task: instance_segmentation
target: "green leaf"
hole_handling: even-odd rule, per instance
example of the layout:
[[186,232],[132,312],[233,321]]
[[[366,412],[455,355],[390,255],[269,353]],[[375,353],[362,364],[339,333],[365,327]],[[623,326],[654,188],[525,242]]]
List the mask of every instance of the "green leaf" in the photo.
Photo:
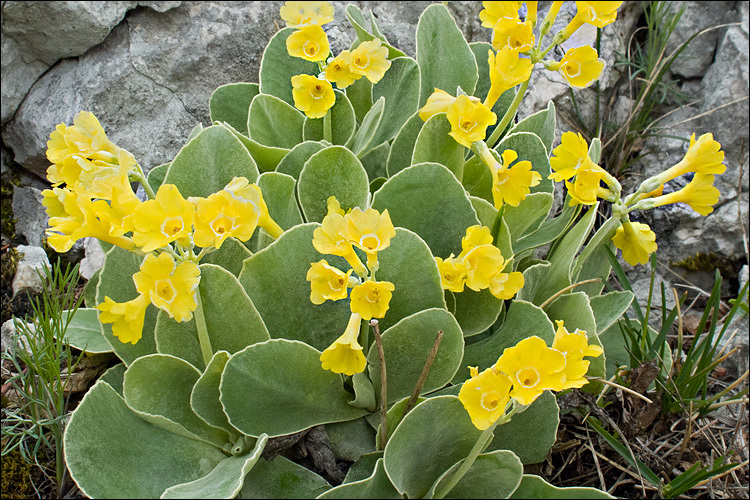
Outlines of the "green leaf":
[[[428,309],[407,317],[383,332],[382,339],[388,384],[387,388],[388,404],[411,395],[419,378],[439,330],[443,330],[443,336],[428,376],[420,393],[427,393],[440,388],[450,382],[458,369],[463,356],[463,336],[460,328],[454,317],[444,309]],[[373,344],[368,354],[369,373],[378,394],[380,393],[380,367],[377,347]]]
[[373,140],[380,125],[383,114],[385,103],[385,98],[381,96],[373,105],[362,120],[361,126],[354,135],[350,148],[358,157],[367,152],[373,147],[378,145]]
[[516,296],[516,300],[523,300],[529,302],[531,302],[539,287],[543,284],[550,267],[550,263],[546,261],[543,261],[530,266],[523,271],[524,279],[524,285]]
[[86,394],[67,424],[64,439],[65,462],[71,475],[83,493],[92,498],[157,498],[170,486],[194,480],[206,475],[220,462],[225,459],[225,455],[216,447],[200,441],[175,434],[151,424],[132,411],[114,389],[105,382],[99,380]]
[[300,203],[305,219],[309,222],[321,222],[327,213],[327,199],[331,196],[335,196],[344,210],[355,207],[366,208],[369,192],[369,183],[366,171],[355,155],[347,149],[341,146],[332,146],[322,150],[310,157],[300,174],[297,188]]
[[634,298],[634,294],[629,291],[615,291],[599,296],[589,297],[589,302],[595,318],[597,333],[602,333],[615,323],[621,317],[631,304]]
[[[588,155],[593,162],[598,164],[601,156],[602,147],[601,140],[597,137],[593,138],[588,151]],[[552,103],[550,100],[550,106]]]
[[354,400],[349,403],[354,406],[367,409],[369,411],[375,411],[376,406],[375,391],[372,383],[368,377],[363,373],[355,373],[352,377],[352,384],[355,396]]
[[533,304],[515,298],[508,309],[502,326],[489,337],[478,342],[466,346],[464,358],[460,364],[461,368],[453,379],[454,385],[470,378],[467,366],[477,366],[481,371],[496,363],[506,348],[514,346],[523,339],[536,335],[551,345],[554,338],[555,331],[552,323],[541,309]]
[[514,241],[514,247],[517,253],[544,245],[551,242],[556,239],[567,230],[579,211],[573,207],[567,206],[563,208],[562,213],[557,217],[543,221],[538,229]]
[[386,165],[390,150],[390,145],[388,142],[384,142],[379,145],[371,149],[365,154],[361,158],[360,160],[368,175],[368,178],[374,180],[378,178],[382,178],[384,183],[386,174]]
[[402,125],[391,145],[386,168],[388,177],[392,176],[411,165],[411,160],[416,142],[418,136],[423,125],[422,120],[416,112]]
[[352,84],[346,87],[345,91],[348,98],[354,109],[357,120],[361,123],[373,105],[373,84],[366,78],[360,78]]
[[541,139],[537,135],[527,132],[517,132],[505,136],[495,149],[496,152],[501,155],[506,149],[514,150],[518,155],[518,159],[514,164],[519,161],[530,161],[532,165],[532,170],[541,175],[541,180],[538,185],[530,188],[531,193],[543,192],[554,193],[554,182],[548,178],[551,172],[549,162],[548,154]]
[[196,136],[202,131],[204,127],[203,127],[202,123],[198,122],[191,130],[188,136],[187,140],[188,142],[194,138]]
[[455,310],[454,314],[463,332],[464,336],[470,336],[475,335],[484,331],[495,323],[499,316],[503,307],[504,301],[493,296],[488,289],[480,291],[475,291],[466,287],[463,292],[453,293],[455,301]]
[[412,165],[429,162],[438,163],[446,167],[460,180],[463,175],[463,169],[465,148],[450,136],[451,125],[447,118],[445,113],[436,113],[425,122],[418,135],[411,161]]
[[548,156],[551,152],[555,135],[556,121],[556,111],[553,101],[549,101],[547,108],[526,117],[511,128],[508,135],[520,132],[529,132],[538,136],[544,145]]
[[473,95],[478,79],[478,67],[472,51],[448,10],[443,4],[432,4],[425,9],[420,17],[417,27],[416,40],[416,58],[420,68],[422,77],[421,84],[420,107],[424,105],[434,88],[445,90],[452,95],[459,86],[469,95]]
[[[387,433],[388,433],[386,441],[389,439],[404,417],[404,412],[411,397],[406,397],[390,405],[387,411],[386,421]],[[377,424],[377,430],[375,442],[378,450],[382,453],[380,449],[381,435],[383,431],[380,419],[380,411],[365,418]],[[426,400],[424,397],[417,397],[415,406]],[[437,396],[441,391],[437,391],[432,394]]]
[[124,374],[127,368],[123,363],[119,363],[107,369],[100,377],[100,380],[104,381],[114,389],[122,397],[122,389]]
[[[474,156],[464,163],[462,181],[462,183],[467,192],[475,197],[483,199],[494,206],[494,201],[492,192],[493,184],[493,179],[491,171],[481,159],[479,156]],[[491,150],[496,158],[497,158],[497,153]]]
[[303,59],[289,55],[286,45],[286,39],[297,30],[293,28],[283,28],[273,36],[266,47],[261,61],[259,73],[260,91],[265,94],[273,95],[283,100],[290,105],[294,104],[291,79],[294,75],[304,74],[316,75],[320,72],[317,64]]
[[220,462],[209,474],[199,479],[186,483],[176,485],[169,488],[162,494],[161,498],[172,498],[177,499],[182,498],[205,499],[216,498],[234,498],[241,489],[246,475],[253,467],[260,458],[261,454],[265,447],[268,437],[264,434],[257,442],[254,449],[250,453],[245,455],[228,457]]
[[373,101],[377,102],[381,97],[385,97],[383,114],[378,128],[372,140],[372,144],[379,144],[385,141],[389,141],[394,138],[402,126],[419,109],[420,83],[420,69],[415,60],[409,57],[398,57],[391,60],[391,65],[381,80],[372,87]]
[[[485,42],[473,42],[469,44],[477,64],[479,77],[476,88],[473,95],[483,101],[485,100],[489,92],[491,82],[489,74],[488,51],[492,49],[492,44]],[[508,109],[516,94],[515,86],[502,94],[494,105],[492,110],[497,116],[499,121]],[[488,129],[488,136],[491,134]]]
[[[482,498],[506,498],[516,489],[520,482],[523,474],[523,467],[518,457],[512,451],[499,450],[480,454],[465,474],[446,494],[444,498],[451,499]],[[439,491],[442,484],[446,482],[458,469],[464,463],[463,459],[455,464],[438,479],[432,487],[430,491]]]
[[243,487],[238,498],[243,499],[279,499],[314,498],[331,488],[330,484],[324,479],[310,470],[280,455],[275,457],[273,461],[268,461],[262,458],[258,461],[245,478]]
[[[112,347],[106,339],[104,338],[98,318],[98,313],[97,309],[89,308],[78,308],[66,328],[64,338],[73,347],[91,354],[112,352]],[[68,312],[63,312],[63,318],[67,317]]]
[[221,190],[236,176],[244,176],[252,183],[258,178],[258,169],[256,163],[237,137],[226,128],[222,126],[215,125],[205,129],[186,145],[180,151],[171,163],[164,180],[165,184],[175,184],[184,198],[189,196],[206,197]]
[[[367,422],[365,418],[358,418],[358,419],[341,422],[326,424],[325,429],[330,441],[331,450],[333,451],[337,459],[353,462],[357,461],[362,455],[375,451],[375,431]],[[364,374],[359,374],[365,378]]]
[[272,147],[263,145],[251,139],[232,128],[228,123],[223,122],[219,124],[229,130],[238,138],[245,148],[250,154],[256,163],[259,171],[264,172],[273,171],[290,150],[285,148]]
[[261,144],[266,146],[290,149],[303,141],[302,133],[305,116],[293,106],[279,98],[268,94],[259,94],[252,101],[249,108],[247,126],[249,138]]
[[289,175],[297,180],[307,160],[316,153],[328,145],[320,142],[306,141],[299,144],[289,151],[278,164],[276,168],[277,172]]
[[[335,102],[330,111],[331,115],[332,143],[335,145],[345,145],[352,137],[356,128],[356,119],[354,110],[345,93],[339,90],[334,90],[335,98]],[[304,121],[303,130],[303,139],[306,141],[320,141],[324,139],[324,118],[319,118],[313,119],[306,117]]]
[[432,485],[443,473],[468,455],[481,433],[472,423],[470,417],[457,397],[453,396],[441,396],[428,399],[415,407],[402,421],[389,440],[384,453],[384,465],[389,478],[400,493],[405,494],[410,498],[421,498],[426,494]]
[[543,462],[548,455],[552,446],[556,441],[559,422],[559,408],[555,395],[549,391],[545,391],[522,413],[514,415],[508,423],[496,427],[493,438],[487,450],[509,450],[516,454],[523,464],[529,464]]
[[583,500],[584,499],[610,499],[615,498],[603,491],[594,488],[586,487],[570,487],[562,488],[553,486],[537,475],[524,474],[520,484],[513,494],[509,497],[512,499],[520,499],[537,498]]
[[329,264],[343,270],[350,268],[342,258],[318,253],[312,245],[313,232],[320,224],[303,224],[289,230],[273,243],[245,261],[239,280],[262,317],[272,338],[283,338],[300,340],[320,350],[324,350],[344,332],[350,315],[348,302],[344,300],[315,305],[310,300],[310,283],[305,279],[311,263],[325,258]]
[[294,226],[302,223],[303,221],[297,202],[296,195],[296,181],[294,177],[278,172],[264,172],[258,179],[257,184],[261,189],[271,217],[282,229],[287,230]]
[[245,245],[235,238],[227,238],[223,243],[220,249],[214,251],[206,255],[201,259],[203,263],[213,264],[223,268],[231,273],[235,276],[239,276],[244,260],[253,254]]
[[316,498],[325,499],[368,499],[372,498],[385,499],[401,499],[402,497],[390,481],[385,471],[383,459],[381,458],[376,462],[375,469],[371,476],[365,479],[353,482],[345,483],[329,490]]
[[445,166],[434,163],[421,163],[403,170],[389,179],[373,196],[372,207],[380,211],[388,209],[392,221],[395,226],[403,227],[415,232],[426,242],[435,256],[446,258],[452,253],[458,255],[461,250],[461,240],[465,235],[466,228],[480,223],[465,191],[454,175]]
[[344,484],[366,479],[372,475],[376,466],[377,462],[383,455],[383,451],[378,451],[370,453],[364,455],[351,466],[348,471],[344,480]]
[[377,37],[382,41],[384,46],[389,49],[388,58],[392,59],[406,55],[403,52],[389,44],[377,27],[375,19],[371,11],[371,24],[374,35],[369,32],[365,27],[367,24],[361,12],[356,5],[348,4],[345,11],[347,17],[354,28],[357,35],[357,39],[361,42],[372,40]]
[[247,135],[247,131],[248,111],[253,98],[260,93],[260,88],[258,83],[232,83],[224,85],[218,87],[212,94],[209,101],[209,107],[211,122],[222,121],[226,122],[242,134]]
[[[477,214],[479,220],[482,225],[491,228],[493,227],[498,211],[492,204],[484,199],[473,196],[468,196]],[[505,227],[507,230],[507,225]]]
[[193,387],[190,398],[190,405],[195,414],[208,425],[225,431],[234,441],[238,436],[238,431],[230,425],[221,405],[219,388],[221,376],[227,362],[230,357],[229,353],[225,351],[216,351],[202,374]]
[[509,225],[508,227],[514,243],[520,238],[538,229],[542,222],[548,215],[553,203],[553,195],[550,193],[534,193],[527,195],[517,208],[509,205],[505,205],[503,215],[503,221]]
[[[96,304],[105,303],[105,297],[109,297],[116,302],[123,303],[134,299],[139,296],[132,278],[134,274],[140,271],[142,257],[114,245],[107,253],[104,264],[101,270],[97,293]],[[142,333],[142,337],[134,344],[121,342],[112,332],[112,324],[100,323],[102,334],[115,353],[126,365],[130,365],[136,358],[157,352],[154,337],[154,330],[158,309],[149,305],[146,311]]]
[[227,363],[221,381],[221,402],[231,424],[245,434],[255,436],[265,433],[272,437],[294,433],[319,424],[349,420],[363,416],[367,410],[353,407],[348,403],[351,394],[344,389],[342,376],[321,368],[320,352],[301,342],[282,339],[276,339],[250,346],[233,356]]
[[152,168],[147,175],[147,181],[154,192],[156,192],[163,182],[170,165],[170,163],[165,163]]

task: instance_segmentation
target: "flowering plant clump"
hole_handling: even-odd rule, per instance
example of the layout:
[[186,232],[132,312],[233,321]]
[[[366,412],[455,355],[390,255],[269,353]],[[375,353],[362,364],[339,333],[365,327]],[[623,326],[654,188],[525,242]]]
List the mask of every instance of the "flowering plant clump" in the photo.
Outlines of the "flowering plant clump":
[[[589,46],[568,50],[559,61],[550,55],[584,23],[603,28],[615,21],[620,2],[576,2],[577,13],[560,33],[549,34],[562,2],[554,2],[540,22],[536,2],[484,2],[479,21],[491,32],[491,42],[467,43],[444,4],[429,5],[421,15],[416,34],[416,60],[389,44],[377,22],[350,4],[345,11],[358,36],[349,48],[334,55],[324,25],[335,17],[329,2],[286,2],[279,12],[287,27],[274,34],[263,54],[258,83],[236,83],[218,87],[209,101],[212,124],[195,126],[182,150],[168,163],[144,171],[133,154],[111,142],[94,114],[83,111],[51,133],[47,151],[51,188],[43,193],[49,217],[49,245],[63,253],[84,236],[98,238],[107,250],[105,265],[85,290],[85,303],[70,325],[73,346],[92,352],[113,352],[122,362],[104,374],[74,412],[64,434],[65,456],[71,475],[83,492],[90,497],[291,498],[420,498],[559,495],[610,498],[607,493],[590,488],[561,491],[522,468],[545,459],[555,441],[560,414],[553,393],[574,389],[596,392],[608,373],[606,332],[634,300],[631,291],[602,292],[611,267],[605,253],[618,247],[629,264],[644,264],[657,247],[653,231],[630,214],[680,202],[707,216],[719,197],[712,181],[725,170],[721,146],[709,132],[692,139],[684,159],[624,194],[620,183],[599,164],[601,143],[567,131],[555,148],[555,106],[516,122],[516,114],[534,70],[559,71],[573,89],[588,87],[600,77],[607,60]],[[353,464],[347,477],[332,482],[277,454],[278,444],[323,425],[339,463]],[[612,216],[593,232],[599,204],[610,203]],[[565,192],[563,211],[551,215],[555,189]],[[682,190],[669,192],[667,183],[684,175],[691,178]],[[132,183],[138,182],[146,195],[138,197]]]

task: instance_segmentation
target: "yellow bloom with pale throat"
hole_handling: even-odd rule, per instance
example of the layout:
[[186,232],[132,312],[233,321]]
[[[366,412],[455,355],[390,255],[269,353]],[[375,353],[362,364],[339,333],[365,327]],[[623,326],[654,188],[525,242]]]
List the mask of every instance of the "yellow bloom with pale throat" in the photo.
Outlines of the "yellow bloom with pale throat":
[[311,287],[310,299],[312,303],[318,305],[323,303],[327,300],[335,301],[346,298],[349,284],[349,279],[352,273],[352,269],[345,273],[334,267],[329,265],[325,259],[311,264],[306,277],[307,281],[310,281]]
[[368,280],[352,289],[350,296],[350,307],[352,312],[358,314],[364,319],[368,321],[373,318],[383,318],[388,310],[393,291],[396,289],[393,283],[385,281],[381,282]]
[[244,177],[234,177],[232,181],[226,185],[224,189],[219,192],[223,195],[228,195],[246,205],[249,210],[259,214],[258,217],[257,225],[268,232],[274,238],[278,238],[284,231],[271,217],[260,188],[257,184],[249,183],[248,179]]
[[546,390],[561,391],[566,379],[563,371],[565,367],[565,356],[557,350],[548,348],[544,340],[536,336],[532,336],[521,341],[514,347],[506,348],[493,368],[506,374],[513,381],[513,388],[509,395],[523,405],[530,405]]
[[383,46],[380,39],[376,38],[370,41],[363,42],[351,52],[350,59],[350,71],[358,75],[364,76],[374,84],[379,82],[390,67],[391,63],[388,59],[388,48]]
[[356,254],[353,248],[352,243],[348,237],[347,226],[343,211],[334,196],[330,196],[327,201],[328,205],[328,212],[320,227],[314,230],[312,243],[314,248],[319,252],[325,254],[330,254],[343,257],[360,277],[367,277],[367,269]]
[[466,268],[463,263],[463,259],[456,259],[452,253],[448,258],[444,260],[439,257],[435,257],[441,279],[442,288],[454,292],[463,292],[466,279]]
[[485,370],[480,374],[477,367],[469,367],[471,376],[461,387],[458,397],[471,418],[473,424],[480,430],[486,430],[505,414],[507,405],[510,401],[510,393],[512,381],[507,375],[492,368]]
[[687,204],[695,211],[700,214],[705,216],[709,214],[713,211],[713,207],[718,201],[720,196],[720,192],[713,184],[715,176],[710,174],[696,173],[691,181],[683,188],[677,191],[664,195],[646,200],[639,203],[648,203],[647,207],[650,208],[675,203],[683,203]]
[[523,22],[517,19],[500,19],[494,27],[492,37],[492,46],[497,51],[507,47],[510,50],[517,53],[522,53],[527,52],[533,48],[535,39],[532,29],[532,23],[529,21]]
[[552,346],[552,348],[562,353],[565,358],[565,366],[562,373],[565,375],[565,380],[562,386],[562,390],[572,388],[580,388],[587,384],[588,380],[585,377],[591,362],[582,358],[587,357],[597,357],[603,354],[603,350],[600,346],[594,345],[589,345],[586,332],[578,329],[570,333],[564,326],[564,322],[559,319],[556,323],[558,327]]
[[494,204],[498,210],[505,204],[516,207],[523,201],[530,192],[530,187],[538,185],[541,181],[541,175],[537,172],[533,171],[531,162],[524,160],[511,165],[518,158],[518,154],[514,150],[504,150],[501,156],[501,163],[497,163],[492,167],[493,185],[492,191]]
[[195,206],[183,198],[176,185],[166,184],[160,187],[154,200],[149,200],[136,207],[132,218],[133,230],[133,240],[145,252],[150,252],[177,240],[182,240],[183,246],[188,246],[194,220]]
[[482,26],[486,28],[493,28],[499,21],[504,19],[515,20],[519,19],[518,12],[522,2],[514,1],[484,1],[482,2],[484,9],[479,13],[479,17],[482,22]]
[[363,75],[352,72],[350,68],[351,60],[351,54],[349,50],[344,50],[329,63],[326,68],[325,73],[326,80],[332,83],[336,83],[338,89],[344,89],[363,76]]
[[595,49],[589,46],[584,46],[576,48],[570,49],[566,52],[561,61],[547,64],[547,69],[554,71],[559,70],[562,75],[571,86],[579,88],[585,88],[591,85],[594,81],[598,80],[606,64],[604,59],[599,58]]
[[334,9],[331,3],[326,1],[287,1],[280,9],[280,17],[285,21],[287,27],[299,27],[310,24],[322,25],[334,20]]
[[289,55],[307,60],[312,62],[325,61],[328,57],[330,48],[326,33],[318,24],[311,24],[302,27],[290,35],[286,40],[286,44]]
[[[436,114],[446,112],[451,105],[455,102],[456,98],[441,89],[435,88],[423,107],[419,111],[419,115],[422,120],[426,121]],[[468,96],[470,101],[474,103],[481,103],[480,99],[472,96]]]
[[463,260],[466,270],[466,285],[473,290],[478,291],[489,288],[493,277],[504,269],[506,262],[503,257],[500,249],[491,244],[485,244],[476,247],[466,253]]
[[483,245],[492,244],[494,239],[492,237],[490,228],[480,225],[475,225],[467,228],[466,233],[461,242],[462,247],[462,251],[459,255],[459,259],[463,259],[467,253],[475,248]]
[[192,312],[196,309],[197,305],[195,294],[199,293],[197,289],[200,279],[200,271],[197,265],[191,261],[184,261],[178,264],[170,254],[162,253],[157,257],[153,254],[147,254],[140,266],[140,271],[133,276],[138,292],[148,297],[152,304],[168,313],[170,317],[180,322],[187,321],[192,318]]
[[335,94],[331,85],[328,81],[320,79],[310,75],[303,74],[294,76],[291,80],[293,87],[292,91],[295,105],[296,108],[304,112],[308,118],[321,118],[325,116],[327,112],[335,103]]
[[381,213],[373,209],[363,211],[356,207],[344,217],[346,224],[346,237],[353,244],[365,252],[367,256],[367,266],[373,273],[378,269],[377,252],[382,251],[390,245],[390,241],[396,234],[387,209]]
[[112,333],[123,343],[127,343],[136,344],[142,336],[142,332],[145,318],[145,313],[149,303],[149,299],[143,294],[139,294],[137,298],[124,303],[118,303],[105,296],[105,302],[98,305],[97,308],[100,312],[99,319],[102,323],[112,323]]
[[363,347],[358,343],[358,339],[362,317],[359,314],[353,313],[343,334],[321,354],[320,359],[323,369],[350,376],[356,373],[362,373],[366,366],[366,358],[363,353]]
[[657,250],[657,244],[655,243],[656,235],[647,224],[635,222],[624,222],[616,231],[612,240],[615,246],[621,250],[623,259],[632,266],[647,263],[650,255]]
[[107,138],[105,131],[93,113],[81,110],[74,118],[74,126],[67,126],[62,123],[57,125],[55,130],[50,134],[50,139],[47,143],[47,159],[54,164],[61,164],[64,159],[72,155],[77,155],[84,158],[108,161],[117,157],[119,148]]
[[696,142],[695,135],[693,132],[690,139],[690,145],[688,150],[682,160],[657,176],[658,181],[662,184],[687,173],[693,172],[704,174],[721,174],[725,172],[726,168],[723,164],[724,158],[724,153],[721,149],[721,144],[714,140],[712,133],[707,133],[700,136]]
[[507,47],[503,47],[496,55],[492,50],[488,50],[488,61],[490,72],[490,78],[491,84],[490,89],[484,103],[487,108],[491,109],[502,94],[506,91],[528,80],[533,69],[533,65],[530,59],[520,57],[518,52],[511,50]]
[[251,238],[258,224],[260,213],[254,204],[244,203],[236,199],[228,191],[221,191],[211,195],[207,198],[191,198],[187,200],[196,206],[195,219],[194,243],[201,248],[212,247],[219,249],[227,237],[233,237],[244,242]]
[[507,300],[513,298],[524,285],[525,283],[523,275],[521,272],[515,272],[507,273],[499,272],[490,278],[489,289],[491,294],[501,300]]
[[576,1],[577,13],[567,26],[559,33],[555,37],[554,42],[560,43],[566,40],[584,24],[589,24],[598,28],[602,28],[616,21],[617,9],[622,5],[623,1]]
[[488,107],[481,103],[473,102],[467,95],[460,95],[448,109],[446,115],[451,125],[451,131],[449,134],[459,143],[467,148],[471,148],[472,143],[478,141],[485,139],[487,126],[494,125],[497,121],[497,116]]

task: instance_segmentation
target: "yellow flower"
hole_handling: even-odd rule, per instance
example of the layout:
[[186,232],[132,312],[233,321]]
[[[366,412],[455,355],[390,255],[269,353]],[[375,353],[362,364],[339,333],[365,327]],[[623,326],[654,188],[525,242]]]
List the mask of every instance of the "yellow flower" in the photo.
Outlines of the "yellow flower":
[[589,345],[586,332],[578,329],[573,332],[568,332],[564,325],[563,321],[559,320],[555,322],[558,326],[553,343],[552,348],[562,353],[565,358],[565,367],[563,371],[566,379],[561,389],[580,388],[587,384],[588,380],[585,377],[589,367],[590,362],[582,359],[586,356],[597,357],[603,354],[603,349],[599,346],[593,345]]
[[555,42],[559,43],[567,39],[581,26],[585,23],[590,24],[598,28],[602,28],[610,24],[616,20],[617,10],[623,2],[621,1],[576,1],[577,13],[567,26],[559,33],[555,37]]
[[233,197],[231,193],[223,190],[206,198],[191,198],[187,200],[196,206],[194,240],[196,245],[203,248],[212,247],[219,249],[227,237],[234,237],[243,242],[251,238],[258,224],[259,214],[254,205],[247,203],[243,203]]
[[657,245],[655,241],[656,236],[647,224],[635,222],[624,222],[617,230],[612,240],[615,246],[622,250],[623,259],[631,265],[634,266],[648,263],[649,255],[657,250]]
[[529,21],[523,22],[517,19],[500,19],[494,27],[492,37],[492,46],[496,51],[506,47],[513,52],[521,53],[529,51],[533,48],[535,39],[532,30],[532,23]]
[[285,21],[287,27],[298,27],[310,24],[323,25],[334,20],[334,9],[330,2],[324,1],[288,1],[280,8],[280,16]]
[[328,212],[322,223],[321,227],[314,229],[312,245],[320,253],[340,256],[347,260],[352,269],[361,277],[367,276],[367,269],[356,254],[347,235],[346,222],[339,203],[332,195],[328,200]]
[[454,292],[463,292],[466,279],[466,268],[461,259],[455,259],[452,253],[448,258],[444,260],[439,257],[435,257],[441,278],[442,288]]
[[302,111],[310,118],[321,118],[325,116],[327,112],[335,103],[335,96],[332,86],[328,81],[319,79],[310,75],[303,74],[292,77],[293,95],[295,107]]
[[482,1],[484,8],[479,14],[479,17],[482,22],[482,26],[486,28],[492,28],[502,19],[511,19],[516,20],[519,18],[518,11],[522,2],[516,1]]
[[310,299],[313,304],[321,304],[327,300],[334,301],[347,298],[347,289],[352,271],[351,268],[346,274],[334,267],[330,266],[326,260],[313,263],[308,271],[306,278],[311,284],[311,290]]
[[505,414],[506,408],[511,399],[509,394],[512,384],[511,379],[506,375],[491,368],[479,373],[477,367],[470,367],[471,379],[464,382],[458,395],[459,399],[469,414],[473,424],[480,430],[485,430]]
[[517,162],[511,169],[511,164],[518,158],[518,154],[512,150],[505,150],[501,156],[502,163],[497,163],[491,168],[493,177],[493,198],[495,207],[499,209],[506,203],[511,206],[516,207],[523,201],[530,192],[530,187],[538,185],[541,180],[541,176],[538,172],[532,171],[532,164],[528,161],[523,161]]
[[353,313],[343,334],[321,354],[320,359],[323,369],[351,376],[357,373],[362,373],[366,366],[366,359],[362,351],[362,347],[358,342],[358,337],[362,318],[359,314]]
[[286,44],[289,55],[307,60],[312,62],[325,61],[330,51],[329,43],[326,34],[320,26],[316,24],[312,24],[301,27],[287,38]]
[[69,127],[62,123],[57,125],[56,130],[51,133],[47,151],[47,158],[51,163],[60,164],[67,157],[75,154],[85,158],[107,161],[116,158],[119,148],[108,139],[104,130],[93,113],[81,111],[74,118],[74,125]]
[[604,177],[604,170],[592,163],[592,169],[580,170],[576,176],[574,182],[565,181],[565,185],[571,198],[569,205],[572,206],[579,204],[592,205],[597,202],[597,198],[608,198],[609,191],[601,187],[600,183]]
[[113,335],[119,338],[120,342],[127,343],[136,344],[142,336],[145,314],[149,301],[147,297],[143,294],[139,294],[137,298],[124,303],[117,303],[105,295],[105,302],[98,305],[97,308],[100,312],[99,319],[102,323],[113,323],[112,328]]
[[522,272],[515,272],[507,273],[497,272],[491,279],[489,285],[489,289],[492,295],[501,300],[507,300],[513,298],[516,294],[524,285],[524,278]]
[[585,88],[591,85],[594,81],[598,80],[606,64],[604,60],[598,57],[596,50],[589,46],[581,46],[583,47],[574,48],[567,51],[560,62],[554,62],[547,65],[547,69],[554,71],[559,70],[562,75],[571,86],[581,88]]
[[283,229],[276,224],[271,217],[259,186],[258,185],[249,183],[248,179],[244,177],[234,177],[232,181],[226,185],[220,193],[225,193],[246,205],[254,212],[259,214],[257,225],[267,231],[273,238],[277,238],[283,233]]
[[138,205],[132,218],[133,230],[133,240],[145,252],[150,252],[176,240],[182,240],[183,246],[188,246],[194,220],[195,206],[184,199],[175,185],[165,184],[160,187],[154,200],[149,200]]
[[673,203],[685,203],[698,213],[705,216],[709,214],[713,211],[713,206],[718,202],[720,194],[719,190],[713,186],[714,179],[714,175],[708,174],[696,173],[691,181],[683,188],[677,191],[664,195],[646,200],[639,203],[648,203],[647,208],[651,208]]
[[519,57],[519,53],[511,50],[507,46],[499,51],[496,57],[492,50],[488,50],[488,62],[490,70],[490,76],[491,86],[484,103],[487,108],[492,109],[498,98],[506,91],[528,80],[529,79],[533,68],[533,64],[529,59]]
[[581,170],[591,170],[596,164],[592,161],[588,155],[588,145],[580,133],[568,132],[564,132],[562,136],[560,145],[553,149],[552,155],[550,158],[550,166],[553,171],[548,178],[556,182],[563,180],[568,180],[575,176]]
[[359,75],[364,76],[373,83],[378,83],[385,73],[390,68],[391,62],[387,59],[388,53],[388,49],[383,46],[380,39],[376,38],[370,41],[363,42],[355,49],[351,52],[350,59],[350,69],[352,73]]
[[725,172],[726,166],[721,163],[724,161],[724,153],[721,149],[721,144],[714,140],[712,133],[707,133],[700,136],[696,142],[694,132],[691,136],[689,148],[682,160],[677,164],[671,167],[657,176],[658,182],[662,184],[687,173],[692,172],[704,174],[721,174]]
[[563,371],[565,367],[565,358],[559,351],[549,348],[543,340],[535,335],[521,341],[514,347],[506,348],[494,367],[509,376],[513,383],[513,389],[509,395],[523,405],[530,405],[545,390],[549,389],[557,391],[561,390],[565,382],[565,375]]
[[467,228],[466,230],[466,234],[462,239],[462,251],[459,255],[459,259],[463,259],[468,252],[479,246],[490,244],[492,244],[493,240],[490,228],[480,225],[475,225]]
[[485,244],[476,247],[468,252],[465,256],[463,260],[466,270],[466,285],[473,290],[478,291],[489,288],[493,278],[497,273],[502,271],[506,264],[501,252],[498,248],[491,244]]
[[467,148],[471,148],[472,143],[477,141],[484,140],[486,134],[486,130],[489,125],[494,125],[497,121],[497,116],[485,105],[477,102],[473,102],[467,95],[462,95],[457,97],[453,104],[448,109],[446,115],[451,125],[451,131],[449,134],[459,143]]
[[113,188],[110,203],[104,200],[97,200],[92,202],[92,211],[100,221],[109,226],[109,235],[115,237],[120,237],[133,230],[132,225],[132,217],[137,206],[141,204],[140,200],[132,191],[128,185],[128,189],[122,191],[117,188]]
[[532,23],[532,25],[536,23],[537,19],[537,13],[538,1],[529,1],[525,2],[527,7],[527,13],[526,20]]
[[326,80],[332,83],[336,83],[338,89],[343,89],[350,85],[363,76],[353,72],[350,69],[351,54],[349,50],[344,50],[329,63],[326,68],[325,73]]
[[197,289],[200,279],[200,271],[197,265],[191,261],[184,261],[176,265],[174,258],[169,253],[162,253],[157,257],[153,254],[147,254],[140,266],[140,271],[133,276],[138,292],[148,297],[152,304],[168,313],[170,317],[180,322],[187,321],[192,318],[192,312],[196,309],[197,305],[195,294],[199,293]]
[[[419,111],[419,115],[422,120],[426,121],[436,114],[446,112],[451,105],[455,102],[456,98],[442,90],[435,88],[433,93],[428,99],[424,106]],[[467,96],[472,103],[479,103],[481,102],[479,98],[472,96]]]
[[356,207],[344,217],[346,224],[346,235],[348,240],[367,254],[367,266],[373,273],[378,269],[377,252],[386,249],[390,244],[390,239],[396,235],[395,229],[392,223],[387,209],[381,213],[371,208],[364,211]]
[[361,315],[363,319],[368,320],[375,318],[383,318],[388,310],[391,297],[395,287],[390,281],[378,282],[369,280],[353,288],[350,297],[350,307],[352,312]]

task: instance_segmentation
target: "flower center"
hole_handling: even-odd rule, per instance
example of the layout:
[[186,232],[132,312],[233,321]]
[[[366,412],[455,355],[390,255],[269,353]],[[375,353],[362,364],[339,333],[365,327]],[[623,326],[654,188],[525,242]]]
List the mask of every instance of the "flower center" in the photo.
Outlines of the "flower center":
[[369,58],[365,56],[359,55],[355,57],[353,61],[355,66],[360,69],[365,69],[368,67],[369,63]]
[[520,385],[525,388],[532,388],[538,384],[540,380],[540,375],[536,368],[532,367],[526,367],[517,371],[516,375]]
[[369,302],[374,303],[378,302],[380,299],[380,294],[381,292],[379,288],[373,288],[368,292],[366,297]]
[[476,122],[474,120],[461,118],[459,121],[459,125],[461,129],[465,132],[469,132],[476,126]]
[[315,99],[320,99],[323,97],[324,93],[323,87],[320,83],[316,83],[312,88],[311,92],[311,96]]
[[373,251],[379,247],[380,243],[379,239],[377,235],[372,233],[368,233],[370,234],[363,235],[360,240],[360,245],[368,250]]
[[216,236],[221,236],[225,233],[231,231],[234,227],[234,222],[235,218],[223,217],[224,216],[219,216],[211,222],[210,226]]
[[492,411],[496,409],[500,403],[501,399],[499,393],[494,391],[492,392],[482,394],[482,398],[480,403],[483,408],[488,411]]
[[172,218],[167,218],[162,224],[161,228],[161,232],[166,236],[171,238],[183,230],[184,226],[183,221],[180,217],[174,217]]
[[170,304],[174,299],[176,295],[176,291],[173,286],[169,279],[165,279],[159,281],[155,283],[155,289],[158,296],[167,303]]
[[580,75],[581,70],[581,66],[579,62],[575,61],[571,61],[566,63],[564,67],[565,68],[565,72],[570,78],[575,77]]
[[318,44],[312,41],[307,41],[303,46],[303,50],[305,54],[309,57],[313,57],[318,54],[318,53],[320,49]]

